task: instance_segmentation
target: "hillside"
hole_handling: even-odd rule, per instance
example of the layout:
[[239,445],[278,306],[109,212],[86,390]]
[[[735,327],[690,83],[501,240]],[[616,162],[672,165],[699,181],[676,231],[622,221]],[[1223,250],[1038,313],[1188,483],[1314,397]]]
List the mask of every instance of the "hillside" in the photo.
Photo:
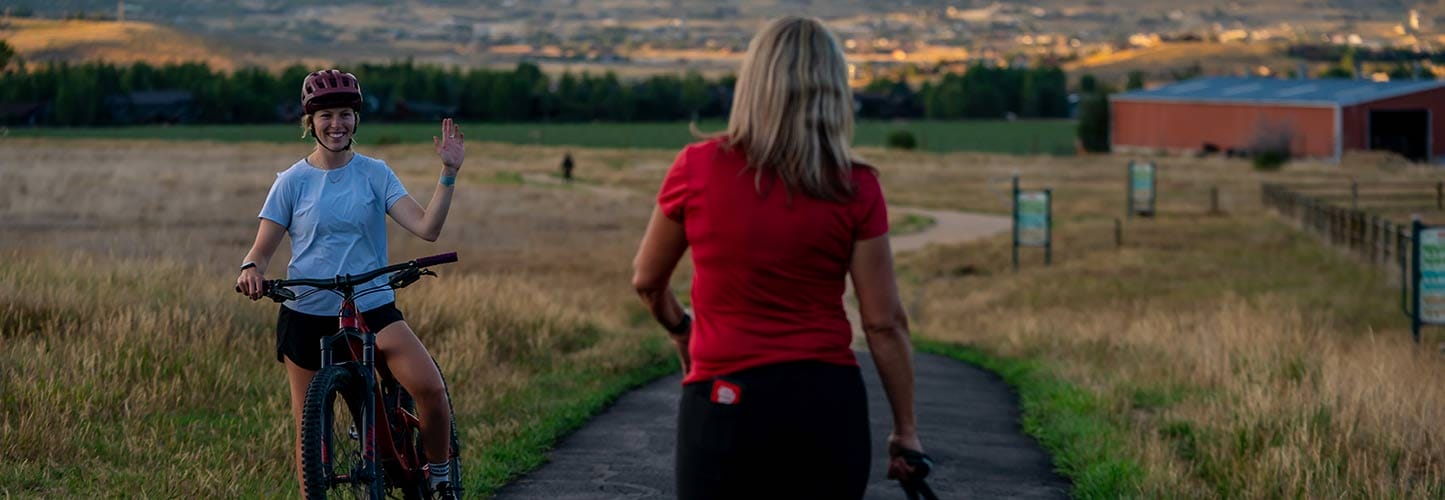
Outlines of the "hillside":
[[1194,42],[1190,43],[1171,43],[1145,48],[1138,48],[1093,55],[1064,65],[1069,73],[1091,73],[1107,81],[1122,80],[1127,73],[1136,70],[1143,71],[1152,79],[1167,79],[1176,72],[1186,72],[1196,65],[1206,74],[1229,74],[1240,68],[1250,68],[1252,74],[1256,74],[1259,67],[1268,67],[1273,74],[1287,73],[1296,69],[1301,60],[1288,57],[1283,46],[1272,44],[1228,44]]
[[274,67],[296,60],[284,57],[269,57],[263,54],[238,52],[217,41],[154,23],[131,21],[121,23],[111,21],[29,19],[11,19],[0,25],[0,37],[12,45],[22,58],[32,64],[53,61],[78,62],[100,60],[123,64],[142,62],[159,64],[202,61],[213,68],[228,71],[250,65]]

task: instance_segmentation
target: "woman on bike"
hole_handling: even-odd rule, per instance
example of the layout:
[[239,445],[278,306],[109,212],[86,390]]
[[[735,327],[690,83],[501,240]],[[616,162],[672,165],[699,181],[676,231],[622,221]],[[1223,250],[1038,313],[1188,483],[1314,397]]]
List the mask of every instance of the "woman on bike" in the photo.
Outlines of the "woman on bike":
[[[817,20],[792,17],[774,21],[752,40],[740,71],[727,132],[684,148],[662,182],[657,204],[635,259],[633,285],[657,321],[669,331],[679,351],[685,375],[678,419],[676,478],[679,498],[861,498],[867,483],[870,455],[867,406],[861,374],[850,346],[852,333],[843,304],[846,276],[851,273],[868,342],[892,408],[894,429],[889,439],[889,478],[916,475],[903,456],[923,451],[915,426],[910,340],[894,277],[885,206],[876,171],[850,153],[853,109],[844,56],[835,37]],[[694,321],[668,287],[674,268],[687,248],[692,247]]]
[[[442,165],[429,205],[425,208],[412,198],[392,170],[383,161],[356,153],[352,148],[364,98],[355,75],[330,68],[307,75],[302,84],[303,137],[312,136],[317,143],[312,152],[278,175],[259,214],[260,226],[254,243],[244,260],[237,281],[238,289],[253,300],[263,297],[262,284],[271,259],[284,234],[291,238],[291,259],[287,268],[288,278],[324,278],[382,267],[388,263],[385,215],[420,238],[435,242],[447,217],[457,175],[464,159],[463,134],[450,118],[442,121],[442,136],[433,140]],[[355,301],[367,326],[377,333],[376,346],[390,371],[417,403],[429,477],[434,491],[448,491],[450,416],[443,380],[430,355],[396,307],[392,290],[361,296]],[[330,293],[317,293],[284,303],[279,310],[276,335],[276,358],[286,366],[297,433],[297,472],[300,479],[300,424],[307,388],[320,366],[319,339],[336,332],[340,298]],[[383,285],[388,278],[383,275],[370,285]]]

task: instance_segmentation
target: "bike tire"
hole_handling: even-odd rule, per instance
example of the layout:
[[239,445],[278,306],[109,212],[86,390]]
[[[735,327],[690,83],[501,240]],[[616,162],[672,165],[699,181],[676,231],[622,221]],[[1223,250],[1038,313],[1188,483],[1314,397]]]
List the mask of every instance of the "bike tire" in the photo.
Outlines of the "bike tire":
[[310,384],[303,409],[302,428],[302,465],[307,500],[324,500],[328,498],[380,498],[385,484],[379,476],[368,483],[337,484],[337,480],[353,477],[364,465],[361,423],[365,393],[365,380],[350,366],[337,365],[325,367],[317,373]]
[[[452,463],[448,481],[452,484],[451,493],[460,500],[462,495],[461,470],[461,440],[457,434],[457,416],[452,412],[451,399],[451,390],[447,385],[447,377],[442,376],[442,393],[447,396],[447,409],[451,416],[451,454],[448,461]],[[397,448],[406,449],[425,464],[426,460],[426,447],[422,443],[422,429],[418,428],[392,429],[392,435],[397,437],[397,441],[405,441],[405,436],[409,436],[410,442],[397,442]],[[389,379],[383,385],[383,400],[392,406],[392,392],[396,397],[397,406],[416,416],[416,402],[402,385]],[[422,484],[401,484],[393,483],[392,486],[399,488],[403,499],[410,500],[442,499],[437,492],[428,487],[423,479]],[[436,366],[436,373],[441,374],[441,366]],[[404,474],[389,474],[389,477],[399,477]],[[431,364],[436,365],[435,357]]]

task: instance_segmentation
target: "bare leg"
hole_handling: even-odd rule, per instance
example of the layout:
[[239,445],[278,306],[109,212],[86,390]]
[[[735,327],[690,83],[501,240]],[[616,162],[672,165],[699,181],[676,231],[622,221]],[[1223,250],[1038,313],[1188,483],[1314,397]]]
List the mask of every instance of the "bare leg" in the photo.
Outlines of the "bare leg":
[[442,378],[426,349],[405,321],[398,321],[382,329],[377,336],[377,348],[384,357],[388,368],[396,379],[417,402],[422,437],[429,463],[442,463],[447,461],[450,454],[451,415]]
[[301,426],[302,414],[306,396],[310,382],[315,375],[317,371],[308,370],[297,365],[286,357],[285,362],[290,389],[293,415],[295,424],[295,456],[296,475],[303,499],[305,495],[305,485],[302,473],[301,460]]

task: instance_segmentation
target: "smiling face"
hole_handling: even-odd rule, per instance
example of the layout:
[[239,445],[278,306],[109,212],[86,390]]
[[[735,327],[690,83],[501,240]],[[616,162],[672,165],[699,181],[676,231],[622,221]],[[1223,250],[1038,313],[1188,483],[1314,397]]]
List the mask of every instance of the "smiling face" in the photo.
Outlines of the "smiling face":
[[322,144],[333,150],[337,150],[347,147],[351,142],[359,117],[355,111],[346,107],[321,109],[311,115],[311,121],[312,131]]

